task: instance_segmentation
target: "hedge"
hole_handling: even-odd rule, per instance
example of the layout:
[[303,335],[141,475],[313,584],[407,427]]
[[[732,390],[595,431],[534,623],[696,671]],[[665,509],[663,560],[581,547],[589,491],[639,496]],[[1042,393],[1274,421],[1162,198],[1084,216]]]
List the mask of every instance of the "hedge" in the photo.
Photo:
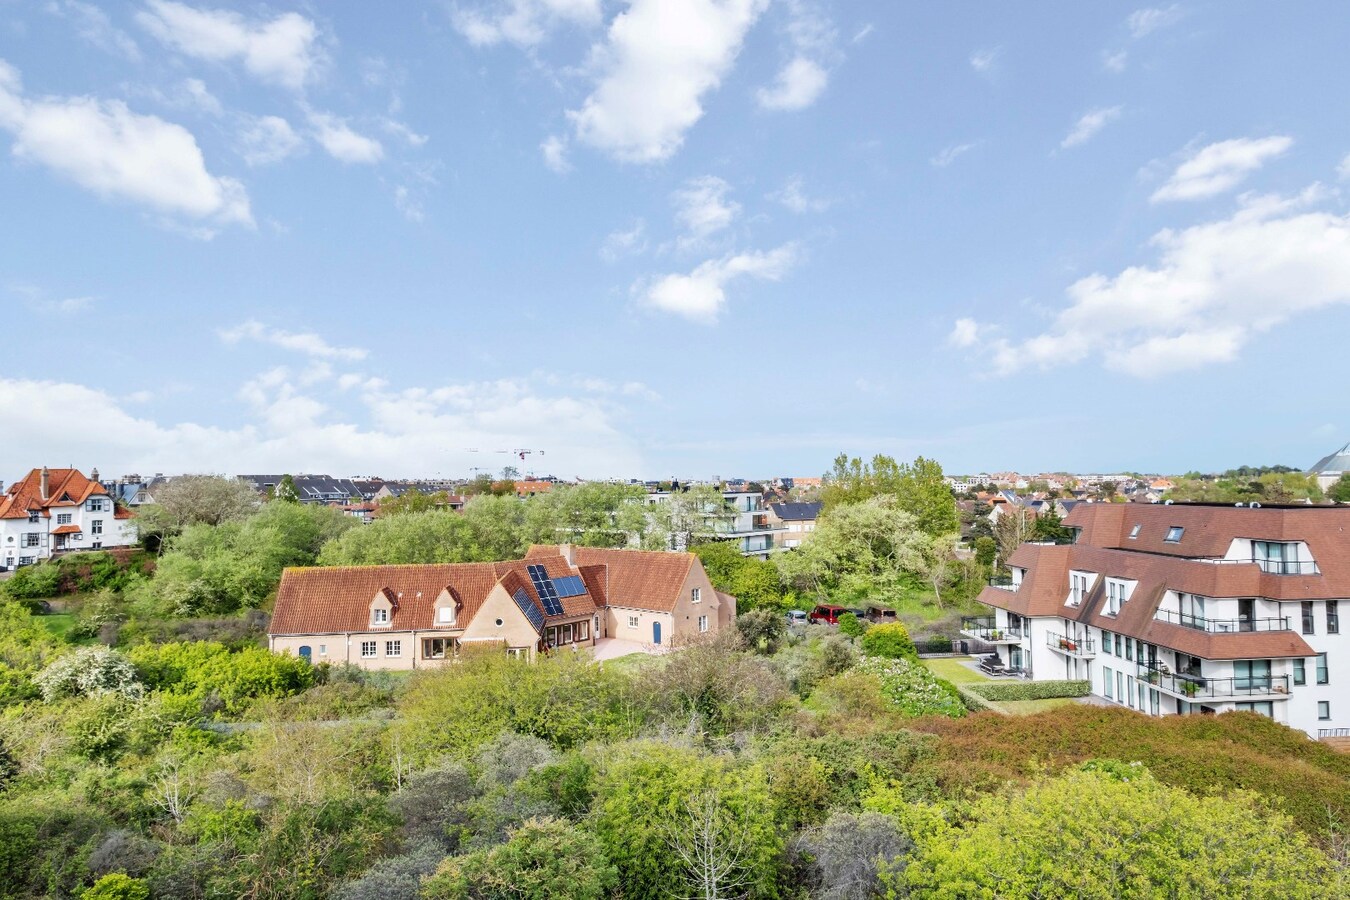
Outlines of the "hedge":
[[953,652],[953,640],[948,637],[936,636],[938,637],[932,637],[915,642],[917,651],[921,654],[930,653],[937,653],[944,654]]
[[970,685],[962,684],[953,684],[968,710],[972,712],[988,711],[992,710],[998,711],[988,700],[971,690]]
[[1015,701],[1081,697],[1090,694],[1091,682],[1084,680],[1055,680],[1008,683],[976,683],[968,685],[969,689],[989,701]]

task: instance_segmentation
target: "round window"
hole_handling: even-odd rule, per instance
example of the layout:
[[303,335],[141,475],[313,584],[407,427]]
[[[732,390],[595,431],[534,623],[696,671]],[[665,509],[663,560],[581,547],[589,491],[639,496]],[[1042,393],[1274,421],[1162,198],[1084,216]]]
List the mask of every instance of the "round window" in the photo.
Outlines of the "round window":
[[498,617],[495,621],[496,627],[500,627],[504,624],[503,619],[499,618]]

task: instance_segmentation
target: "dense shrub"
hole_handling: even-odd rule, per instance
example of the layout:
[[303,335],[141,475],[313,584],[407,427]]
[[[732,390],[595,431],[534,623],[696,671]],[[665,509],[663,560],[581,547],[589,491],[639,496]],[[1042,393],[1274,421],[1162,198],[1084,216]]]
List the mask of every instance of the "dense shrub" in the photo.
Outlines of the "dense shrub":
[[91,886],[80,893],[80,900],[150,900],[150,889],[146,882],[140,879],[132,878],[123,873],[111,873],[100,878]]
[[833,814],[824,824],[801,834],[794,849],[805,857],[806,881],[812,897],[821,900],[868,900],[882,893],[881,870],[894,871],[902,858],[914,845],[894,818],[874,812],[864,812],[858,815],[840,811]]
[[996,710],[988,699],[971,689],[971,685],[961,684],[953,684],[967,709],[973,712]]
[[603,900],[618,883],[618,872],[607,858],[599,841],[590,833],[568,822],[552,819],[532,819],[513,832],[505,843],[471,854],[446,860],[424,886],[422,896],[428,900]]
[[1091,682],[1084,680],[1056,680],[1050,681],[1004,682],[979,682],[968,685],[969,690],[990,701],[1017,701],[1080,697],[1088,695],[1091,689]]
[[147,685],[154,689],[196,700],[217,699],[228,711],[237,711],[250,699],[292,696],[315,684],[316,670],[307,660],[252,647],[233,652],[221,644],[210,642],[145,644],[133,648],[127,653]]
[[776,652],[787,630],[787,623],[783,614],[777,609],[767,608],[753,609],[738,616],[736,620],[736,626],[745,646],[761,654],[770,655]]
[[858,667],[861,672],[876,676],[879,680],[882,695],[906,716],[915,717],[931,715],[957,717],[966,715],[966,707],[959,694],[951,684],[938,678],[923,665],[904,659],[888,659],[866,656]]
[[905,625],[899,622],[892,622],[875,626],[867,630],[862,639],[862,647],[864,654],[870,657],[917,660],[917,651]]
[[838,622],[839,630],[841,634],[852,637],[861,637],[867,629],[866,623],[853,613],[849,612],[844,614],[839,617]]
[[136,668],[126,656],[116,651],[101,646],[81,648],[55,661],[35,677],[34,681],[42,693],[43,698],[49,702],[71,697],[97,697],[112,694],[127,697],[140,697],[144,689],[137,676]]
[[40,564],[21,567],[6,580],[0,583],[0,593],[12,600],[25,601],[54,597],[60,593],[61,573],[57,565],[48,561]]

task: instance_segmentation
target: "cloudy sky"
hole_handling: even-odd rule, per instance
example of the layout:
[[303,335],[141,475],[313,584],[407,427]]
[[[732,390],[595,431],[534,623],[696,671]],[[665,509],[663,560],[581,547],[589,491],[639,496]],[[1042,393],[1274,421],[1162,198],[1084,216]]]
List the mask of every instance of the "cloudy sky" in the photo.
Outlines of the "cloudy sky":
[[120,472],[261,471],[452,475],[506,464],[504,450],[533,449],[523,468],[564,477],[819,474],[837,452],[936,456],[950,472],[984,469],[1179,470],[1277,462],[1304,466],[1350,438],[1344,350],[1350,330],[1350,122],[1342,96],[1350,77],[1350,19],[1324,4],[1189,0],[1175,5],[774,0],[456,0],[395,3],[0,0],[0,294],[5,350],[0,366],[0,480],[45,463]]

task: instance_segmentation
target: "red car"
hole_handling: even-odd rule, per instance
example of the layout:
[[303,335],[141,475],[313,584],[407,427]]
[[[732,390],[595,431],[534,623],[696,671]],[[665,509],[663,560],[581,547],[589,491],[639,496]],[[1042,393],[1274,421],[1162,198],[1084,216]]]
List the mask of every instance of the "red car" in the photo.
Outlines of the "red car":
[[815,607],[809,614],[809,621],[815,624],[824,624],[837,625],[840,616],[851,611],[848,607],[828,604],[822,604]]

